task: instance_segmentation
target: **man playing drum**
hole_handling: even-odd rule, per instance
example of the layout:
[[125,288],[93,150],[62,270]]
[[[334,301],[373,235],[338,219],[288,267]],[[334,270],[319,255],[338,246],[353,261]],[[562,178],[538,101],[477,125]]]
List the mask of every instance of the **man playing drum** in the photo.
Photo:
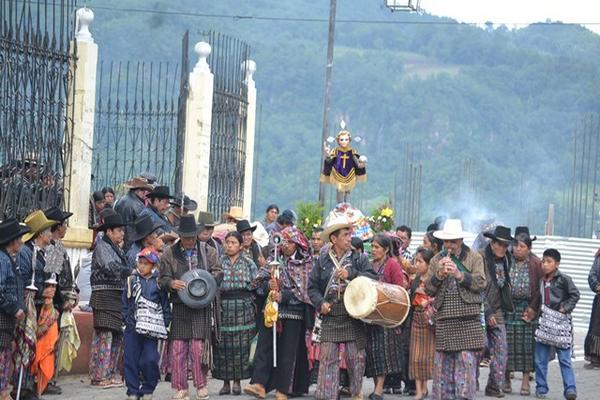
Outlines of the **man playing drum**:
[[366,333],[363,322],[350,317],[343,302],[343,294],[348,282],[358,276],[366,274],[375,279],[376,275],[372,271],[367,259],[351,252],[351,225],[343,218],[333,218],[326,226],[322,234],[323,241],[331,242],[330,250],[321,254],[316,260],[312,270],[308,287],[309,298],[322,319],[320,337],[320,358],[319,371],[315,398],[321,400],[330,400],[338,397],[339,378],[338,359],[339,347],[344,343],[346,360],[350,379],[350,388],[352,399],[359,400],[363,398],[362,391],[362,379],[364,374],[366,361],[365,350]]

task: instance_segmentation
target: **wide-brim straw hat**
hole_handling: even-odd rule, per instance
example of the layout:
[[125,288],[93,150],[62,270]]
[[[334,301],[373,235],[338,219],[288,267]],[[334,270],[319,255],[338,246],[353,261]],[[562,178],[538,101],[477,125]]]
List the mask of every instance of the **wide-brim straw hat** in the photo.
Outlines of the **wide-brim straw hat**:
[[244,214],[243,216],[243,211],[242,207],[235,206],[231,206],[229,211],[223,214],[225,220],[229,219],[230,218],[235,220],[238,221],[245,219]]
[[23,241],[26,242],[32,239],[36,235],[51,227],[59,224],[59,221],[51,220],[47,218],[42,210],[36,210],[27,216],[24,221],[27,226],[31,229],[31,231],[23,235]]
[[326,222],[324,229],[321,235],[322,240],[325,242],[330,242],[330,235],[334,233],[339,230],[347,228],[348,229],[353,229],[353,224],[348,221],[346,217],[342,216],[337,216]]
[[433,236],[441,240],[454,240],[466,238],[467,232],[463,231],[462,227],[462,223],[460,219],[447,219],[444,224],[444,228],[440,230],[434,231]]

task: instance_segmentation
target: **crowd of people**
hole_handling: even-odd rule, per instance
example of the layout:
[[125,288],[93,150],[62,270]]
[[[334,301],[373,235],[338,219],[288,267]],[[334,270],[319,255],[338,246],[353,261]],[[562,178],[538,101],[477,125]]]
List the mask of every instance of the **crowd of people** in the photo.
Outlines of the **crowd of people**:
[[[533,238],[528,228],[496,226],[475,248],[468,248],[460,219],[449,219],[431,224],[414,255],[409,250],[412,232],[408,225],[374,235],[366,253],[363,241],[352,236],[353,226],[342,218],[328,220],[324,226],[313,229],[310,239],[295,225],[296,213],[269,204],[262,222],[249,223],[241,208],[232,207],[219,224],[211,213],[197,209],[197,203],[144,174],[123,184],[129,191],[116,201],[114,189],[105,188],[92,194],[90,205],[90,227],[95,231],[90,281],[93,324],[89,376],[92,385],[101,388],[125,386],[128,400],[151,399],[160,379],[170,381],[174,400],[189,400],[191,379],[197,400],[209,399],[208,378],[223,381],[219,395],[244,393],[259,399],[274,391],[277,400],[304,395],[315,382],[314,398],[328,400],[345,396],[362,400],[364,377],[373,378],[374,388],[367,398],[377,400],[389,394],[410,395],[417,399],[475,399],[481,365],[490,365],[484,395],[499,398],[513,391],[511,376],[522,373],[519,395],[531,395],[530,376],[535,372],[535,396],[543,399],[550,390],[546,374],[551,357],[559,358],[565,399],[573,400],[578,396],[571,362],[572,336],[570,316],[580,296],[571,278],[559,270],[561,255],[556,249],[546,249],[540,258],[532,253]],[[78,305],[77,274],[62,243],[71,213],[53,208],[33,211],[22,223],[10,218],[0,223],[0,363],[0,400],[14,398],[18,389],[21,399],[36,399],[43,394],[61,394],[55,380],[56,354],[64,314]],[[366,323],[350,315],[342,297],[347,287],[358,276],[403,287],[410,296],[410,311],[402,325],[392,328]],[[600,296],[596,296],[585,350],[589,368],[600,368]],[[206,300],[193,294],[189,272],[209,274],[217,289],[214,297]],[[33,329],[34,349],[29,360],[14,341],[28,328]],[[600,251],[590,272],[589,283],[594,292],[600,295]]]

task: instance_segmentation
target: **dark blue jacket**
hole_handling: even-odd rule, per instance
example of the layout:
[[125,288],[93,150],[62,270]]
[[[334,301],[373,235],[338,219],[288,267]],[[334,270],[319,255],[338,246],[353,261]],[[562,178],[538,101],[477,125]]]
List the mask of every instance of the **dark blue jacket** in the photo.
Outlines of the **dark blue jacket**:
[[167,292],[160,289],[157,282],[158,272],[156,269],[149,278],[142,278],[136,270],[127,280],[127,284],[123,290],[122,299],[122,314],[127,331],[135,330],[136,321],[135,318],[136,305],[133,296],[129,297],[131,287],[135,280],[139,280],[141,287],[141,296],[153,302],[161,304],[163,312],[163,316],[166,328],[168,327],[172,319],[172,315]]
[[15,314],[20,308],[25,312],[24,297],[24,293],[21,273],[18,266],[4,250],[0,250],[0,312],[4,313],[13,318]]
[[[33,270],[32,266],[33,262],[33,241],[29,241],[23,245],[17,255],[17,261],[21,274],[23,288],[31,284]],[[35,271],[34,284],[38,290],[35,295],[34,300],[36,306],[43,304],[43,300],[42,293],[45,287],[45,280],[51,276],[44,272],[45,262],[44,250],[38,250],[36,258],[36,266]]]

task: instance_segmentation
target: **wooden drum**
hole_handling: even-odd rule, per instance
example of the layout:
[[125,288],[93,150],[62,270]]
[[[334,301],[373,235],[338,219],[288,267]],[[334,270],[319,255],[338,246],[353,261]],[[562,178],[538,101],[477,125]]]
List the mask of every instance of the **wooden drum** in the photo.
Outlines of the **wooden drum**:
[[350,282],[344,293],[344,304],[349,314],[354,318],[359,319],[367,323],[378,325],[388,328],[393,328],[402,324],[409,314],[410,306],[410,300],[408,292],[400,286],[377,281],[366,277],[358,277]]

